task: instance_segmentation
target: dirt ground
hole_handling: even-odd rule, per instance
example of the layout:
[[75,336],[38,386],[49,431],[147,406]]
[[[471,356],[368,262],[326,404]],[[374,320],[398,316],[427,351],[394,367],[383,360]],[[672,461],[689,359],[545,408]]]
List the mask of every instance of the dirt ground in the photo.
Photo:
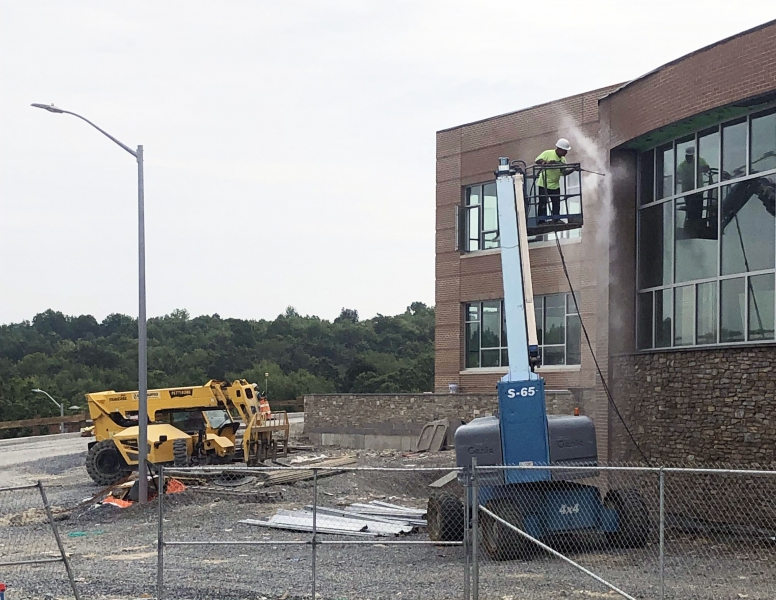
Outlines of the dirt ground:
[[[309,534],[261,528],[239,523],[241,519],[266,517],[283,508],[299,508],[312,503],[314,484],[310,481],[273,487],[282,497],[266,503],[235,496],[234,492],[259,490],[257,478],[238,488],[199,490],[190,487],[182,493],[165,496],[163,570],[165,599],[241,599],[294,600],[311,597],[313,553]],[[41,457],[53,440],[31,443],[33,461],[2,461],[6,447],[0,449],[4,486],[43,481],[83,599],[156,598],[158,503],[121,509],[85,501],[100,490],[88,478],[84,466],[86,440],[62,436],[69,453],[62,453],[62,446]],[[321,535],[315,554],[316,597],[323,600],[440,599],[464,598],[464,553],[462,548],[415,544],[397,545],[397,539],[355,538]],[[776,599],[776,548],[750,541],[715,539],[667,532],[665,598]],[[377,499],[414,508],[425,508],[430,482],[449,471],[455,460],[452,451],[422,455],[361,451],[356,453],[359,467],[405,467],[405,471],[358,470],[323,477],[317,482],[318,504],[333,507]],[[617,598],[615,594],[560,560],[544,553],[530,560],[494,562],[481,555],[479,578],[481,600]],[[660,598],[658,548],[655,542],[640,550],[609,550],[597,537],[561,547],[573,559],[636,598]],[[0,562],[33,556],[56,557],[56,545],[41,512],[37,489],[20,493],[0,492]],[[39,566],[0,567],[0,580],[9,585],[8,600],[71,598],[60,562]],[[429,539],[423,531],[403,537],[402,541],[416,542]],[[335,457],[352,451],[326,449],[315,452]],[[201,542],[193,546],[175,546],[174,542]],[[438,467],[436,471],[411,470]],[[262,545],[240,544],[261,541]]]

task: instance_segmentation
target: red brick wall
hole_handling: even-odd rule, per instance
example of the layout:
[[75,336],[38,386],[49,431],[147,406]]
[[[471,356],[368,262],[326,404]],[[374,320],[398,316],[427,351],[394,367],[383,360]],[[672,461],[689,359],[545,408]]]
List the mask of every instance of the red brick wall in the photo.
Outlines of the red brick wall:
[[[464,359],[462,303],[471,301],[497,299],[503,296],[499,252],[463,255],[455,249],[455,207],[462,204],[462,189],[467,185],[493,180],[498,156],[531,161],[542,151],[553,146],[558,137],[568,137],[574,146],[573,133],[563,130],[561,123],[568,116],[588,135],[595,136],[598,131],[598,99],[617,86],[606,88],[437,133],[436,294],[436,389],[444,392],[450,383],[457,383],[463,392],[492,392],[501,374],[497,372],[462,374]],[[590,333],[594,338],[597,327],[595,320],[596,239],[595,230],[596,212],[594,207],[586,213],[586,224],[581,243],[564,244],[564,251],[576,290],[582,291],[582,310]],[[568,291],[557,250],[554,246],[531,249],[534,291],[538,296]],[[596,384],[588,351],[583,350],[583,368],[544,373],[548,386],[555,389],[590,388]]]

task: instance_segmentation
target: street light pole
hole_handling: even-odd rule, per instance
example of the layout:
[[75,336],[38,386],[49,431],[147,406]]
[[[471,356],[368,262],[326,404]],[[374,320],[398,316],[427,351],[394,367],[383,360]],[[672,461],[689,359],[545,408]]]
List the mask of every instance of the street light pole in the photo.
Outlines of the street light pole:
[[[31,392],[44,394],[46,396],[54,403],[59,407],[60,411],[60,416],[64,419],[64,403],[60,403],[55,400],[52,396],[43,390],[37,388],[32,390]],[[60,433],[64,433],[64,421],[60,421]]]
[[138,265],[139,287],[138,332],[138,359],[139,381],[138,398],[139,402],[138,411],[138,468],[139,502],[144,505],[147,501],[147,469],[146,464],[148,447],[147,438],[147,333],[146,310],[145,257],[144,196],[143,148],[140,144],[135,151],[81,115],[50,105],[34,103],[33,107],[40,108],[53,113],[68,114],[76,117],[86,122],[136,158],[138,166]]

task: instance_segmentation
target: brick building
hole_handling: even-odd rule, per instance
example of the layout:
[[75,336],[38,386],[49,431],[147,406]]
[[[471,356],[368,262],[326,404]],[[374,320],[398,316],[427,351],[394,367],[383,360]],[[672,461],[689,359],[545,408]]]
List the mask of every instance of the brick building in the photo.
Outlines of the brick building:
[[436,257],[436,389],[445,392],[452,383],[463,393],[491,392],[506,368],[498,230],[493,172],[499,156],[531,160],[561,137],[569,138],[573,149],[569,159],[608,176],[585,175],[582,182],[585,222],[583,229],[558,235],[575,290],[581,298],[579,315],[570,299],[554,237],[532,237],[530,254],[543,365],[539,370],[550,389],[572,390],[581,409],[596,420],[601,455],[614,460],[637,459],[634,448],[607,401],[579,324],[583,320],[600,366],[612,386],[617,404],[640,446],[654,459],[772,463],[776,460],[776,349],[774,335],[776,256],[776,21],[772,21],[676,60],[630,82],[437,132]]

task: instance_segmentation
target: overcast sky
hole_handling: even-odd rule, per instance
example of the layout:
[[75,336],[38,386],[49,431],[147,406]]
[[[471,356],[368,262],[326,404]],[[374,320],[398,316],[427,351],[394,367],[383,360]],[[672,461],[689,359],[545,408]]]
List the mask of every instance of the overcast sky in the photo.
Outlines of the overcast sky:
[[291,304],[301,313],[333,319],[343,307],[356,308],[363,317],[401,312],[412,301],[434,302],[435,131],[633,78],[686,53],[776,17],[776,3],[769,1],[530,2],[515,0],[275,0],[169,1],[1,0],[0,11],[0,323],[18,322],[49,308],[72,314],[90,313],[101,319],[113,311],[137,315],[137,170],[133,157],[78,119],[30,108],[32,102],[51,103],[86,116],[129,146],[145,146],[148,315],[157,316],[185,307],[192,315],[219,313],[222,317],[273,318]]

